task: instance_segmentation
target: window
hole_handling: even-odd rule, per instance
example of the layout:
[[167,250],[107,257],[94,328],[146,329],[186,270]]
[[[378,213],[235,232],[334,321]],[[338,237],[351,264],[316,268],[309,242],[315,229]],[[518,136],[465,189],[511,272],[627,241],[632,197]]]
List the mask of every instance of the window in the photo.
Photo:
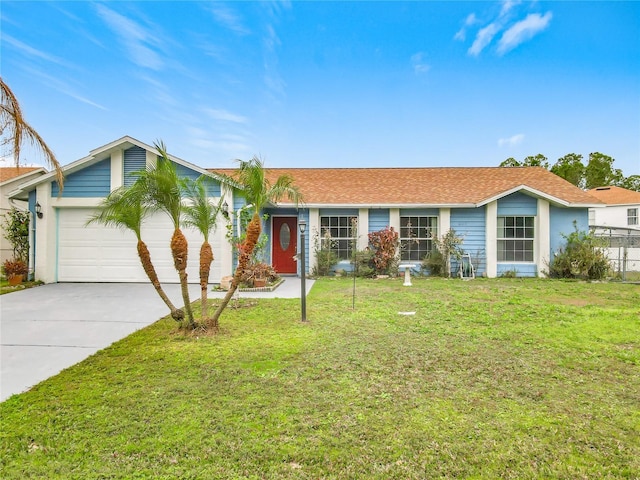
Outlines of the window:
[[406,261],[420,261],[432,250],[433,246],[431,238],[438,235],[437,228],[437,217],[433,216],[402,216],[400,219],[400,232],[401,260]]
[[320,219],[321,235],[324,236],[328,233],[331,237],[331,250],[337,254],[338,258],[343,260],[351,258],[352,247],[355,239],[354,224],[357,220],[357,216],[322,216]]
[[638,219],[639,215],[638,214],[638,208],[631,208],[627,209],[627,222],[629,226],[634,226],[639,224]]
[[497,256],[498,262],[533,262],[534,258],[534,217],[524,216],[506,216],[497,218]]

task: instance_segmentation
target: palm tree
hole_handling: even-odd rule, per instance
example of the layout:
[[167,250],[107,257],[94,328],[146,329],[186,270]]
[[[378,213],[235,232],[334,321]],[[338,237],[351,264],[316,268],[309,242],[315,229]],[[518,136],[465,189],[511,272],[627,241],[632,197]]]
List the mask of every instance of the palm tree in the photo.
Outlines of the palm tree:
[[1,142],[3,145],[10,144],[10,150],[13,154],[15,164],[18,168],[20,164],[20,154],[23,141],[26,140],[44,153],[46,161],[50,168],[56,171],[56,179],[62,191],[64,178],[61,167],[53,152],[38,133],[25,120],[20,106],[16,96],[0,76],[0,135],[2,138]]
[[98,223],[108,226],[131,230],[137,237],[137,251],[144,270],[156,291],[170,310],[173,319],[180,322],[184,319],[184,312],[173,305],[163,289],[151,260],[150,252],[141,237],[141,228],[143,220],[148,211],[136,195],[136,191],[121,187],[108,195],[100,204],[99,211],[90,218],[87,224]]
[[296,186],[294,186],[292,177],[288,175],[282,175],[272,185],[265,176],[265,171],[263,163],[259,158],[254,157],[248,161],[238,160],[239,166],[237,176],[227,179],[229,183],[238,185],[244,192],[244,196],[247,204],[252,206],[253,214],[248,226],[244,242],[240,245],[238,263],[229,290],[208,323],[210,327],[217,329],[219,325],[219,317],[228,304],[239,285],[241,277],[247,267],[262,230],[260,218],[260,211],[269,203],[277,202],[286,197],[297,204],[302,201],[302,196]]
[[199,268],[201,292],[201,309],[203,322],[206,322],[208,309],[207,303],[208,303],[207,295],[210,272],[211,265],[214,259],[213,251],[209,242],[209,236],[211,231],[215,230],[218,216],[221,210],[223,198],[221,197],[217,205],[212,204],[209,200],[206,181],[210,177],[202,176],[195,181],[187,180],[185,183],[185,189],[187,193],[187,198],[191,199],[191,204],[185,207],[184,213],[186,218],[184,222],[185,225],[197,228],[202,233],[204,240],[200,249],[200,264]]
[[132,188],[138,189],[144,203],[148,208],[165,212],[171,219],[174,229],[170,245],[175,268],[179,276],[183,300],[188,323],[187,327],[191,328],[195,326],[189,295],[187,273],[188,242],[180,227],[183,210],[182,199],[183,181],[179,176],[174,163],[169,159],[164,143],[156,142],[154,146],[160,155],[156,165],[150,166],[145,170],[137,173],[139,178]]

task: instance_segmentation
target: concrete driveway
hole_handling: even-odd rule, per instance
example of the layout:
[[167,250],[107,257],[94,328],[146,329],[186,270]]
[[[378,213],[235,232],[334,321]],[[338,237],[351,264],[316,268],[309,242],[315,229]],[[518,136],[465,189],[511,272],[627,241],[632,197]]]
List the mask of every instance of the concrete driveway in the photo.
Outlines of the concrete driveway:
[[[96,352],[167,315],[168,309],[150,284],[122,284],[61,283],[45,285],[0,296],[0,401],[25,390],[75,364]],[[242,293],[241,297],[269,297],[292,298],[300,295],[300,280],[289,278],[273,292],[257,293]],[[162,285],[175,306],[183,305],[179,284]],[[193,283],[190,287],[191,300],[199,299],[199,286]],[[212,293],[209,297],[221,297],[223,293]],[[307,291],[311,288],[313,281],[307,281]]]

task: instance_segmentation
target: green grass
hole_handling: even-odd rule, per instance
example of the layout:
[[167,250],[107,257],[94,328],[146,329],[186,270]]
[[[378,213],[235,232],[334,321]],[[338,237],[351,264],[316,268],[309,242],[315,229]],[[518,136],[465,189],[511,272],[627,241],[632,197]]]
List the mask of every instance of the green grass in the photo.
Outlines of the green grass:
[[[221,335],[186,337],[166,318],[0,405],[2,427],[0,437],[1,475],[3,479],[42,478],[320,479],[529,478],[640,478],[640,289],[637,285],[508,279],[474,281],[415,279],[413,288],[402,287],[402,280],[358,281],[353,312],[351,279],[325,279],[317,281],[307,301],[309,324],[300,324],[300,300],[261,300],[224,313]],[[398,314],[415,310],[415,316]]]
[[2,295],[20,290],[27,288],[31,288],[37,286],[44,284],[40,281],[25,281],[18,285],[14,286],[9,285],[8,281],[4,279],[0,279],[0,295]]

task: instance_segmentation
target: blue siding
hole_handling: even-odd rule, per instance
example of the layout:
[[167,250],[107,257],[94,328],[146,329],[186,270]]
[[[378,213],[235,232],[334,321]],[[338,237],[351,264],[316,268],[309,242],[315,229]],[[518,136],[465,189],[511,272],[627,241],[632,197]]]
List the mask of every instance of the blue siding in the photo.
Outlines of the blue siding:
[[517,192],[498,200],[498,216],[513,216],[520,215],[533,216],[537,215],[537,199],[520,192]]
[[566,245],[566,240],[562,235],[568,235],[575,230],[574,220],[579,231],[588,231],[588,208],[566,208],[550,206],[550,259],[553,259],[554,253]]
[[497,263],[497,276],[499,277],[506,272],[515,271],[517,277],[537,277],[537,265],[533,263]]
[[205,183],[208,196],[213,197],[220,197],[222,194],[221,183],[217,180],[210,177],[206,177]]
[[176,164],[174,163],[176,170],[177,173],[179,177],[184,177],[189,178],[193,180],[197,179],[201,174],[200,173],[193,170],[180,164]]
[[[111,160],[108,158],[83,169],[72,173],[65,177],[64,188],[61,196],[64,198],[78,198],[101,197],[107,196],[110,192]],[[51,193],[52,197],[57,197],[59,192],[58,184],[54,181],[51,186]]]
[[389,209],[370,209],[369,212],[369,233],[383,230],[389,225],[390,221],[390,216]]
[[128,187],[134,184],[137,179],[137,175],[133,175],[134,172],[142,171],[146,169],[146,150],[137,146],[124,150],[123,160],[124,186]]
[[242,191],[241,191],[237,189],[233,189],[233,205],[232,207],[234,212],[246,205],[246,200],[242,195]]
[[[486,271],[486,240],[485,236],[486,224],[486,216],[485,207],[479,208],[463,208],[451,210],[450,227],[455,231],[457,235],[463,237],[463,241],[462,248],[464,252],[470,254],[476,270],[476,274],[479,275]],[[453,265],[454,272],[457,272],[457,265]],[[447,232],[439,232],[440,236]]]

